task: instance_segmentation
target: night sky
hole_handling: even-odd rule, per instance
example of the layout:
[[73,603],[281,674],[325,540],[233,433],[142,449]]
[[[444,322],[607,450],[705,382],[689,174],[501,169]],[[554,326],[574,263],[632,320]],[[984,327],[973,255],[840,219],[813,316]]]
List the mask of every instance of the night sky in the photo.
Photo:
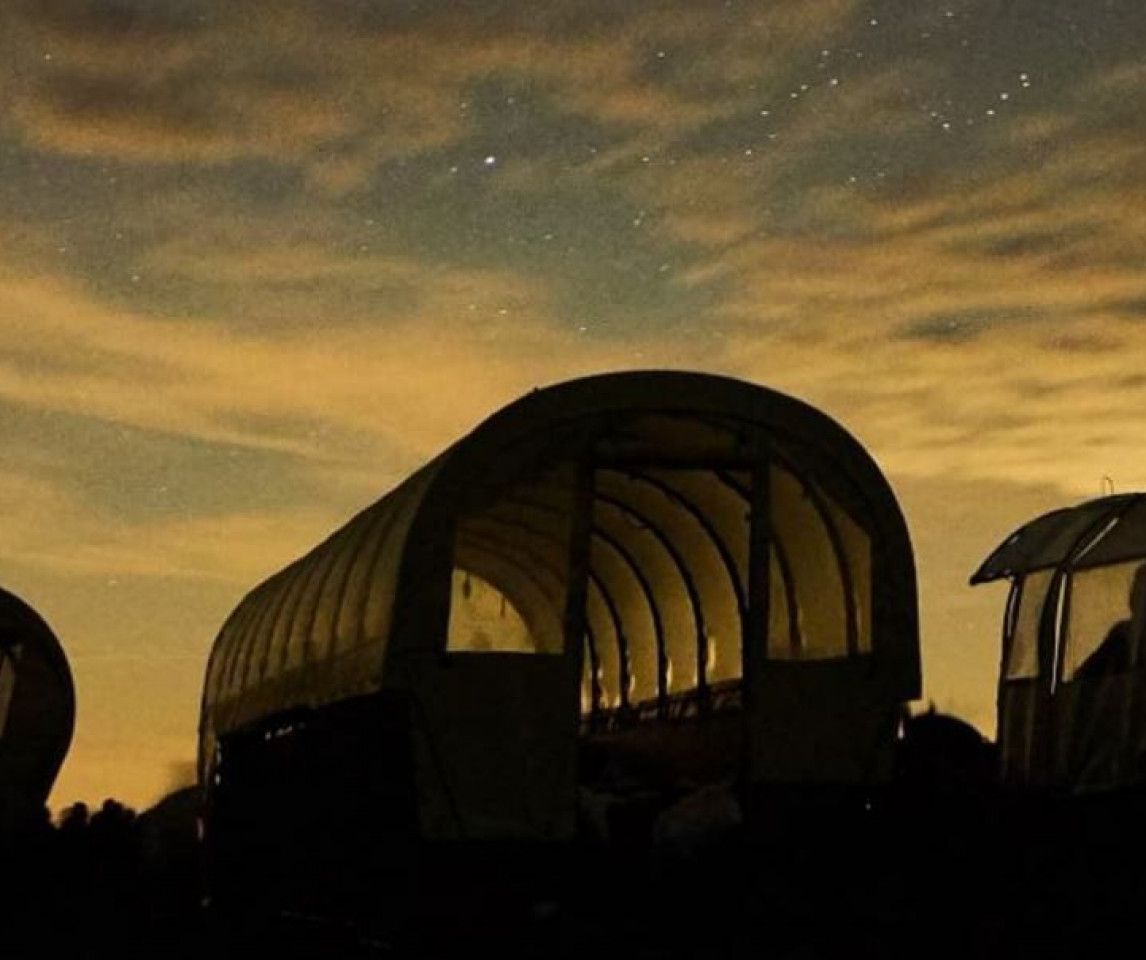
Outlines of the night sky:
[[494,410],[534,386],[602,370],[667,366],[733,374],[798,396],[823,409],[855,433],[885,469],[908,515],[920,572],[927,696],[992,733],[1000,591],[965,586],[970,570],[1016,524],[1043,510],[1100,494],[1106,476],[1120,492],[1146,486],[1146,6],[1139,0],[1084,0],[476,3],[0,1],[0,583],[38,608],[63,640],[78,684],[78,732],[52,803],[115,797],[142,806],[190,777],[203,667],[217,627],[242,595]]

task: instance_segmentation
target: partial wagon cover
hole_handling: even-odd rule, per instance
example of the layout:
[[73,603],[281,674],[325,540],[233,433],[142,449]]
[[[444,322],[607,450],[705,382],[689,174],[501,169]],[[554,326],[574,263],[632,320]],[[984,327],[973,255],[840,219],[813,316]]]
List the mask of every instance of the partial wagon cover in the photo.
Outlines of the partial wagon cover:
[[[206,773],[217,737],[269,716],[409,684],[424,658],[492,652],[525,656],[560,656],[573,636],[581,649],[581,712],[587,720],[622,713],[663,716],[677,704],[712,698],[739,683],[747,663],[864,658],[906,699],[918,692],[919,672],[914,570],[906,529],[887,483],[861,446],[826,416],[794,399],[737,380],[699,374],[655,371],[596,376],[535,391],[500,411],[308,553],[254,589],[225,622],[210,659],[204,697],[201,761]],[[750,523],[754,510],[767,522]]]
[[1044,514],[1014,531],[983,563],[970,580],[973,584],[1008,579],[1012,583],[1004,618],[1002,668],[999,680],[998,728],[1004,780],[1015,786],[1077,790],[1106,789],[1146,780],[1146,494],[1132,493],[1103,497]]
[[15,595],[0,589],[0,827],[41,813],[70,744],[74,726],[75,704],[72,676],[64,653],[52,630],[34,610]]

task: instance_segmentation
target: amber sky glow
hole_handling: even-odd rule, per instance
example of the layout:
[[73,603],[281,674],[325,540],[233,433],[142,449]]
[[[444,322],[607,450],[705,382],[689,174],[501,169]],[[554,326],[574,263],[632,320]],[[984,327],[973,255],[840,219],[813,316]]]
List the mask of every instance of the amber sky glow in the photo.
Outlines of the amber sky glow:
[[1136,0],[953,0],[949,2],[409,3],[39,2],[6,0],[0,21],[0,582],[37,606],[65,642],[79,689],[79,730],[53,802],[114,796],[146,805],[187,772],[203,668],[214,632],[241,595],[498,407],[534,386],[604,369],[668,366],[730,373],[792,393],[826,410],[853,431],[884,466],[909,516],[922,583],[927,694],[991,730],[1000,593],[964,586],[972,567],[1012,526],[1036,512],[1098,493],[1105,474],[1123,491],[1146,484],[1146,9]]

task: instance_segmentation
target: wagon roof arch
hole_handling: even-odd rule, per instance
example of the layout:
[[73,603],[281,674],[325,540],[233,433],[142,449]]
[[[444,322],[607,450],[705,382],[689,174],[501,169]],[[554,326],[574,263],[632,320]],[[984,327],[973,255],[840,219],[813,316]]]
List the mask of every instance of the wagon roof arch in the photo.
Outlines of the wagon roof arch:
[[403,597],[418,589],[426,557],[443,548],[462,498],[517,477],[530,461],[562,456],[584,463],[618,463],[651,458],[667,464],[709,464],[730,469],[771,458],[857,519],[871,539],[872,563],[880,569],[874,603],[887,612],[884,649],[909,687],[918,683],[918,634],[914,564],[906,524],[886,478],[861,444],[829,416],[800,400],[741,380],[708,374],[660,370],[601,374],[536,389],[499,410],[377,502],[366,508],[315,548],[249,592],[224,625],[211,655],[204,695],[204,724],[228,729],[291,704],[310,705],[378,688],[395,623],[401,621]]

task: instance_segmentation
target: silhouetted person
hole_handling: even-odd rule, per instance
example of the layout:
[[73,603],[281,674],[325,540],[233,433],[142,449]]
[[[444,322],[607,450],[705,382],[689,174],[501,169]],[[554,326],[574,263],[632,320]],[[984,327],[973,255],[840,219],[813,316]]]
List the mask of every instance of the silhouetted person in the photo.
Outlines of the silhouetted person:
[[897,783],[909,790],[943,794],[977,792],[990,789],[996,782],[996,747],[983,737],[975,727],[958,718],[937,712],[933,703],[927,712],[904,719],[902,735],[897,744],[895,758]]
[[1074,674],[1076,679],[1087,679],[1121,673],[1131,669],[1134,659],[1135,646],[1146,621],[1146,562],[1136,569],[1127,603],[1131,617],[1117,622],[1112,626],[1101,644],[1083,662]]
[[87,805],[82,802],[77,802],[64,810],[60,820],[59,828],[61,836],[65,838],[76,836],[83,833],[87,826],[89,817],[89,811]]

